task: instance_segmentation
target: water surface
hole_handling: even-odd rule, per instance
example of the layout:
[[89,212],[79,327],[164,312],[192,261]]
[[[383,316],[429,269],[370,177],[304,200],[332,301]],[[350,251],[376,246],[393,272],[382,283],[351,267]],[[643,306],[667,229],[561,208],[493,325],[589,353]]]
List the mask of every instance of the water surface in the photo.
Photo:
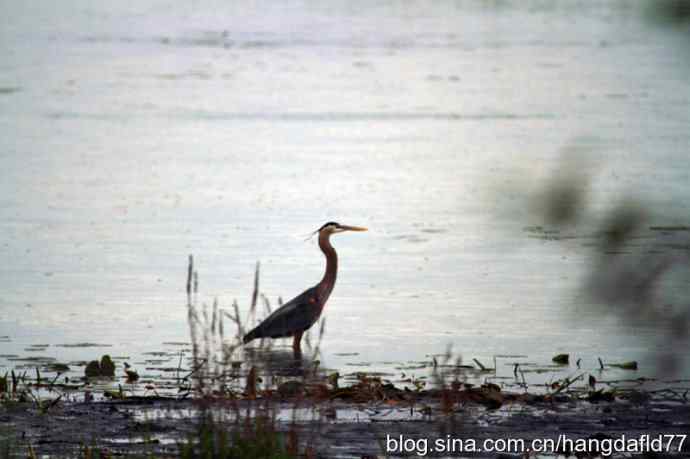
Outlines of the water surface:
[[[246,311],[251,293],[254,262],[262,262],[261,290],[273,301],[290,298],[319,280],[325,265],[314,241],[303,238],[327,220],[370,227],[369,233],[334,236],[341,263],[338,284],[326,309],[327,329],[321,349],[329,367],[394,371],[392,362],[423,361],[451,346],[456,353],[490,362],[495,354],[520,354],[542,363],[558,352],[570,352],[595,368],[598,355],[610,361],[640,360],[644,369],[654,366],[655,350],[686,351],[663,339],[668,330],[628,323],[593,306],[583,286],[595,256],[591,243],[599,223],[616,203],[632,198],[649,211],[650,224],[687,224],[690,99],[686,43],[667,30],[645,22],[635,4],[508,2],[387,2],[257,2],[251,6],[208,0],[183,5],[154,0],[130,5],[93,6],[90,2],[5,3],[6,21],[0,31],[0,161],[3,169],[0,191],[0,331],[3,353],[22,354],[30,344],[50,344],[39,353],[65,360],[92,359],[104,349],[55,347],[59,344],[90,342],[112,345],[105,351],[143,365],[145,353],[168,348],[161,343],[188,340],[184,289],[187,254],[194,253],[200,273],[200,301],[229,307],[235,297]],[[564,155],[588,159],[587,218],[563,231],[573,238],[563,241],[530,236],[529,227],[545,224],[532,199],[549,184]]]

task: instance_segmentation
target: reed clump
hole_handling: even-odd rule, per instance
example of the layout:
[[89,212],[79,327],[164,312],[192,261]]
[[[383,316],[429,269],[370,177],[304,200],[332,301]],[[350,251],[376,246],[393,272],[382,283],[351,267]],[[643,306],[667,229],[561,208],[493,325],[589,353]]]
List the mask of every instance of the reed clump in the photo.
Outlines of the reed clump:
[[[199,304],[199,277],[191,254],[188,260],[186,289],[187,297],[187,313],[191,342],[190,370],[180,381],[180,393],[194,395],[199,409],[196,430],[180,447],[180,455],[185,458],[209,457],[218,458],[290,458],[298,455],[310,457],[310,442],[300,442],[295,416],[286,427],[276,420],[280,410],[281,388],[284,384],[297,381],[299,385],[307,385],[319,364],[312,365],[318,355],[318,341],[314,348],[309,341],[306,346],[311,359],[304,361],[282,361],[280,366],[271,366],[271,356],[282,352],[274,350],[272,340],[262,340],[248,351],[243,348],[242,339],[249,326],[256,323],[257,308],[262,304],[267,315],[273,311],[269,299],[259,291],[260,264],[256,263],[251,301],[246,316],[242,317],[238,302],[234,300],[229,310],[222,308],[215,298],[210,306],[205,303]],[[293,400],[292,412],[304,407],[305,399]],[[322,322],[319,343],[324,331]]]

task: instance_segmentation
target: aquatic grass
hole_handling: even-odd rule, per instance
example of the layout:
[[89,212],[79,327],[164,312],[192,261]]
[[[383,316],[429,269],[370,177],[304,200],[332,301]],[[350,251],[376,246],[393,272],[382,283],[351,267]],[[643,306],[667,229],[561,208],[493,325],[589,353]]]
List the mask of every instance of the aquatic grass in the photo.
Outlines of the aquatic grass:
[[[232,357],[240,346],[244,329],[239,313],[239,308],[235,300],[233,304],[234,316],[219,307],[218,300],[214,299],[211,308],[204,302],[200,308],[198,304],[198,296],[199,276],[194,267],[194,259],[190,254],[188,261],[186,289],[187,293],[187,301],[188,321],[192,350],[191,360],[192,368],[189,373],[181,378],[181,383],[191,379],[194,383],[193,387],[186,386],[187,391],[192,390],[202,395],[207,395],[215,390],[226,391],[230,380],[236,380],[238,376],[233,370]],[[224,318],[229,318],[235,323],[236,331],[234,338],[231,342],[226,341]],[[258,295],[258,265],[257,263],[254,294],[253,292],[251,311],[255,308]],[[180,357],[180,369],[182,364],[182,351]]]
[[[272,352],[273,340],[262,340],[248,351],[243,348],[242,339],[248,328],[256,323],[257,310],[261,302],[267,315],[272,312],[271,301],[259,291],[260,263],[255,265],[253,287],[246,316],[242,318],[237,300],[232,301],[231,311],[224,310],[215,298],[210,306],[206,303],[199,304],[199,275],[194,265],[194,259],[191,254],[188,259],[186,287],[187,297],[187,314],[191,343],[190,372],[181,376],[183,356],[181,351],[178,366],[177,377],[181,395],[194,394],[199,411],[197,430],[179,445],[180,457],[245,458],[293,458],[299,453],[311,457],[308,452],[314,450],[308,444],[301,449],[294,414],[305,398],[293,397],[293,420],[287,433],[278,428],[277,413],[281,408],[275,396],[281,397],[280,384],[282,377],[263,358]],[[300,387],[304,387],[309,377],[314,377],[318,364],[304,368],[300,360],[293,375],[300,378]],[[318,355],[318,347],[326,327],[322,321],[314,355]],[[314,350],[309,342],[308,351]],[[226,326],[229,319],[231,326]]]
[[[59,403],[63,398],[65,394],[59,392],[56,385],[59,374],[49,381],[42,379],[39,367],[35,367],[36,379],[34,383],[27,379],[27,373],[25,370],[19,377],[13,370],[0,378],[0,402],[1,406],[9,411],[17,409],[21,409],[28,404],[32,404],[36,408],[40,414],[45,414]],[[49,393],[56,392],[58,395],[54,398],[42,398],[40,392],[41,389],[48,391]]]
[[19,458],[34,459],[39,459],[33,447],[30,443],[25,443],[22,445],[18,442],[16,433],[11,426],[4,425],[0,425],[0,459],[15,459]]
[[276,430],[276,423],[275,416],[265,413],[236,419],[235,425],[230,427],[216,420],[211,412],[206,412],[197,431],[188,437],[186,442],[179,444],[179,456],[184,459],[210,458],[217,459],[291,459],[297,457],[288,450],[287,435]]
[[[250,347],[244,347],[242,340],[246,331],[257,325],[257,311],[261,302],[267,315],[273,311],[271,302],[267,296],[260,292],[260,263],[256,263],[254,271],[253,289],[250,298],[250,303],[244,318],[241,313],[239,303],[234,299],[229,310],[220,306],[218,300],[214,299],[210,306],[206,303],[199,304],[199,274],[195,268],[193,255],[189,255],[188,259],[186,289],[187,293],[187,314],[191,343],[191,371],[185,376],[181,376],[183,355],[180,353],[177,376],[182,394],[193,392],[199,395],[206,396],[215,392],[228,394],[240,390],[242,382],[252,367],[260,367],[262,375],[267,377],[267,384],[280,380],[277,368],[271,368],[271,358],[280,354],[280,350],[275,349],[274,340],[262,338]],[[320,346],[326,330],[326,321],[322,318],[318,325],[318,334],[315,340],[310,332],[305,333],[305,360],[313,373],[319,364]],[[287,366],[296,365],[294,375],[304,374],[306,369],[300,368],[302,364],[290,358]],[[282,306],[282,298],[278,297],[278,304]]]
[[14,441],[15,435],[10,431],[10,427],[6,426],[2,426],[0,429],[0,459],[8,459],[12,458],[11,453],[17,449],[16,441]]

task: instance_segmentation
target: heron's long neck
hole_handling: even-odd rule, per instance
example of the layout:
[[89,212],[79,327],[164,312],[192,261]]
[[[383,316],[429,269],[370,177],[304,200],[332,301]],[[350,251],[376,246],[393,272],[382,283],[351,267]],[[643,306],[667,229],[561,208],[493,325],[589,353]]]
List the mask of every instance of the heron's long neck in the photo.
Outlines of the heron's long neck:
[[337,275],[337,267],[338,263],[337,254],[335,250],[330,243],[329,238],[330,234],[319,234],[319,245],[326,258],[326,270],[324,276],[317,286],[319,296],[324,303],[334,288]]

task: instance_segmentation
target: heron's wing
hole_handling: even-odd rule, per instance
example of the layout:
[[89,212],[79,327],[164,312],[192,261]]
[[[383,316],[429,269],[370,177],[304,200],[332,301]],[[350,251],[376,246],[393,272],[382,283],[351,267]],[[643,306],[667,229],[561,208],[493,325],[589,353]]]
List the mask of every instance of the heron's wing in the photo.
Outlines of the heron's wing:
[[317,294],[317,289],[314,287],[307,290],[295,298],[286,303],[267,317],[263,322],[248,334],[252,339],[265,337],[276,338],[290,336],[298,332],[306,330],[314,324],[320,315],[321,309],[321,303]]

